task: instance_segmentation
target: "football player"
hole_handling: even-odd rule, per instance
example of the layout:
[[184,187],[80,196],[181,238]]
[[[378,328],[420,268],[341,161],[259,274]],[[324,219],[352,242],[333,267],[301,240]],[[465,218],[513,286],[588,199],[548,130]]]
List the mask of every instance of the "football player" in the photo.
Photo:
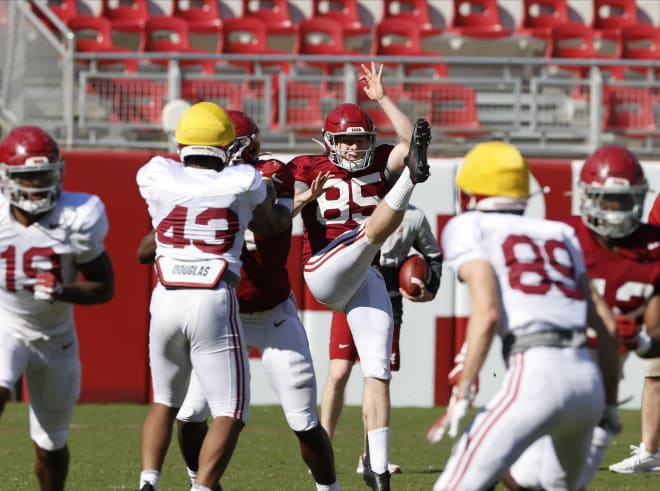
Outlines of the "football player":
[[[467,325],[465,361],[456,388],[456,400],[448,415],[450,436],[457,436],[459,423],[466,414],[474,394],[472,389],[495,335],[501,336],[507,370],[501,387],[459,437],[442,474],[434,486],[434,490],[492,489],[505,471],[526,448],[545,435],[555,449],[562,476],[545,489],[574,489],[588,454],[593,430],[605,412],[615,425],[618,370],[616,324],[612,313],[589,281],[576,231],[566,224],[522,216],[529,194],[529,170],[523,157],[514,146],[500,142],[487,142],[477,145],[466,156],[456,179],[465,212],[452,218],[442,232],[441,244],[446,262],[467,286],[470,298],[471,312]],[[585,332],[587,324],[597,332],[600,369],[591,357]]]
[[213,418],[199,451],[198,467],[192,490],[210,490],[215,487],[226,468],[248,415],[250,391],[248,357],[239,315],[236,288],[239,282],[244,232],[249,222],[255,233],[276,233],[290,227],[290,214],[274,209],[274,191],[264,182],[260,173],[251,165],[228,165],[235,140],[235,127],[229,115],[219,106],[210,102],[200,102],[187,109],[177,123],[175,137],[182,162],[159,156],[154,157],[138,171],[137,180],[141,194],[147,203],[155,235],[155,260],[158,282],[152,294],[149,353],[154,399],[143,425],[141,491],[157,491],[162,466],[171,437],[173,423],[186,395],[192,368]]
[[110,301],[114,292],[114,277],[112,265],[104,246],[104,239],[108,230],[108,222],[103,203],[97,196],[83,193],[62,191],[63,160],[58,145],[51,136],[39,127],[21,126],[10,131],[0,143],[0,279],[0,415],[4,409],[12,389],[23,374],[26,381],[30,413],[30,435],[36,452],[34,469],[41,490],[60,491],[64,489],[69,463],[68,434],[75,404],[80,393],[81,371],[72,304],[98,304]]
[[[247,228],[241,257],[242,265],[237,293],[243,330],[247,346],[258,349],[267,379],[281,403],[288,424],[298,438],[301,455],[315,479],[319,490],[338,490],[335,473],[334,458],[330,441],[319,421],[316,404],[317,388],[312,359],[305,330],[299,318],[287,271],[287,261],[291,240],[291,226],[279,233],[268,235],[255,233]],[[234,110],[227,110],[236,128],[236,148],[233,153],[234,164],[249,163],[259,171],[265,180],[272,182],[277,194],[276,207],[282,207],[289,215],[293,205],[294,181],[290,168],[278,160],[260,157],[260,143],[259,128],[246,113]],[[179,443],[190,473],[193,480],[202,439],[206,432],[208,411],[205,399],[197,380],[193,377],[185,400],[177,417]]]
[[[660,238],[660,229],[656,226],[641,223],[644,200],[649,188],[642,168],[633,153],[619,145],[607,145],[598,149],[587,158],[581,170],[579,179],[580,201],[580,215],[564,220],[575,229],[583,251],[588,272],[596,288],[614,313],[624,346],[632,348],[639,329],[660,333],[660,250],[657,246]],[[653,397],[660,389],[660,359],[647,360],[642,414],[643,440],[639,447],[634,447],[633,456],[611,466],[610,470],[625,473],[660,470],[660,456],[657,451],[658,437],[659,400]],[[545,454],[534,446],[512,468],[508,479],[509,486],[516,490],[516,485],[536,489],[553,479],[551,449],[548,442],[539,442],[538,446],[545,449]],[[584,489],[593,478],[615,432],[605,419],[594,431],[589,459],[576,489]],[[534,465],[543,459],[545,474],[539,473],[540,466]]]
[[[426,302],[432,300],[439,288],[442,268],[442,256],[428,221],[422,210],[410,204],[399,227],[385,242],[380,251],[379,268],[384,278],[392,306],[394,324],[390,365],[390,371],[399,371],[401,362],[399,344],[400,333],[403,314],[403,297],[414,302]],[[353,366],[359,359],[345,314],[334,311],[330,333],[329,355],[330,359],[328,376],[323,392],[321,404],[321,422],[332,439],[344,404],[344,392]],[[420,252],[430,267],[431,275],[427,284],[420,282],[420,294],[415,298],[399,288],[398,279],[400,267],[412,248]],[[364,474],[364,452],[358,460],[357,473]],[[388,469],[390,474],[402,472],[398,465],[389,462]]]
[[305,282],[316,300],[333,310],[346,313],[365,377],[363,411],[368,441],[364,480],[372,489],[389,490],[390,476],[388,469],[390,402],[389,395],[390,365],[393,325],[391,305],[382,275],[378,270],[376,256],[383,242],[399,227],[416,183],[425,181],[430,176],[426,153],[430,138],[430,126],[421,118],[413,126],[408,118],[384,92],[382,82],[383,65],[377,69],[373,61],[370,68],[363,65],[360,81],[365,83],[363,89],[368,98],[378,103],[392,123],[399,140],[395,145],[376,145],[376,129],[369,115],[356,104],[340,104],[327,115],[322,132],[325,152],[320,155],[298,156],[290,162],[296,181],[294,214],[300,210],[304,226],[303,267]]

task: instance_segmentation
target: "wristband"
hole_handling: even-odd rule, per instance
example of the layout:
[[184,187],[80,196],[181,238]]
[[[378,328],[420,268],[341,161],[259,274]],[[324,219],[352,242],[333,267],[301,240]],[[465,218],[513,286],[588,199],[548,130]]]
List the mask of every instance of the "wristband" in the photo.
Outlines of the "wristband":
[[643,330],[641,330],[638,335],[638,345],[635,351],[638,355],[642,356],[646,354],[650,350],[652,346],[652,340],[648,334]]

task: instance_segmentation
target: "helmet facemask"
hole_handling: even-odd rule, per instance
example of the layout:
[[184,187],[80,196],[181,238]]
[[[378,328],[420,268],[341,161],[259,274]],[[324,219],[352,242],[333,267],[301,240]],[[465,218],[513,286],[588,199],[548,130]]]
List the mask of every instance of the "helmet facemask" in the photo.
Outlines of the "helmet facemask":
[[[357,127],[355,128],[349,128],[348,132],[335,133],[324,130],[323,136],[324,142],[328,151],[328,158],[336,165],[350,172],[357,172],[366,168],[371,164],[373,159],[376,139],[376,132],[370,132],[366,131],[362,128]],[[343,137],[353,139],[358,138],[366,140],[366,145],[357,145],[354,143],[348,143],[347,146],[357,146],[358,148],[352,149],[340,149],[339,146]],[[354,154],[354,158],[349,158],[350,154]],[[362,146],[366,148],[359,148]]]
[[581,213],[584,224],[599,235],[609,238],[620,238],[628,236],[636,230],[641,222],[645,196],[648,190],[648,185],[643,185],[630,186],[626,183],[621,185],[590,185],[580,181],[581,201]]
[[[64,162],[60,160],[56,162],[49,162],[46,156],[27,158],[24,166],[17,166],[0,164],[0,179],[4,196],[14,206],[31,215],[38,215],[49,211],[55,206],[60,195]],[[43,183],[49,184],[36,187],[32,186],[26,186],[18,181],[23,180],[27,181],[32,179],[38,179]],[[35,177],[35,173],[41,175]]]

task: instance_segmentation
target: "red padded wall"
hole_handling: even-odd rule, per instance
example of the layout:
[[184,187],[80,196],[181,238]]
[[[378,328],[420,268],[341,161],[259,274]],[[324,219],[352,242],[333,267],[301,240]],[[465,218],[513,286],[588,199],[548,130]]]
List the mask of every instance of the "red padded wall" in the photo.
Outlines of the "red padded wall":
[[95,306],[75,306],[75,316],[80,342],[80,353],[83,369],[81,402],[148,402],[148,360],[147,355],[148,311],[151,283],[151,268],[138,263],[135,254],[141,237],[151,229],[145,204],[139,194],[135,179],[136,172],[153,154],[146,152],[64,151],[65,165],[64,190],[86,192],[99,195],[105,204],[110,226],[105,244],[114,266],[116,286],[114,298],[109,303]]

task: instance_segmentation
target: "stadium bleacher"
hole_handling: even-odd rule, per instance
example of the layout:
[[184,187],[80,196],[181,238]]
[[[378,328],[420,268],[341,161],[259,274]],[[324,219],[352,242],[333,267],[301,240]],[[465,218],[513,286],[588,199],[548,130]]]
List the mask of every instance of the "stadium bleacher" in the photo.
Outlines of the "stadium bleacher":
[[[651,153],[657,151],[656,132],[660,63],[656,44],[660,35],[660,2],[645,0],[327,0],[263,1],[249,0],[24,0],[3,6],[18,22],[0,22],[0,37],[23,49],[16,54],[1,53],[14,64],[0,77],[0,123],[29,122],[44,125],[62,138],[80,145],[102,141],[149,148],[164,148],[169,138],[158,126],[158,111],[171,100],[182,98],[192,102],[206,98],[249,111],[262,126],[265,144],[276,150],[309,145],[309,135],[319,131],[319,118],[339,100],[350,100],[369,106],[357,85],[356,66],[373,58],[387,65],[386,82],[391,94],[412,117],[426,115],[439,126],[438,147],[461,149],[478,139],[503,137],[543,152],[550,144],[559,152],[585,152],[600,141],[623,141]],[[47,62],[36,77],[18,80],[17,73],[28,73],[37,67],[22,68],[34,55]],[[315,18],[326,20],[327,33],[311,30]],[[128,111],[127,94],[137,95],[139,111]],[[300,35],[301,28],[311,39],[311,49]],[[438,105],[457,118],[442,116]],[[316,42],[323,35],[329,36],[330,43]],[[630,108],[643,105],[635,118]],[[135,117],[148,109],[149,118]],[[53,89],[63,95],[53,101]],[[604,122],[595,132],[594,121]],[[386,133],[387,120],[379,124]],[[17,87],[26,88],[19,97]]]

